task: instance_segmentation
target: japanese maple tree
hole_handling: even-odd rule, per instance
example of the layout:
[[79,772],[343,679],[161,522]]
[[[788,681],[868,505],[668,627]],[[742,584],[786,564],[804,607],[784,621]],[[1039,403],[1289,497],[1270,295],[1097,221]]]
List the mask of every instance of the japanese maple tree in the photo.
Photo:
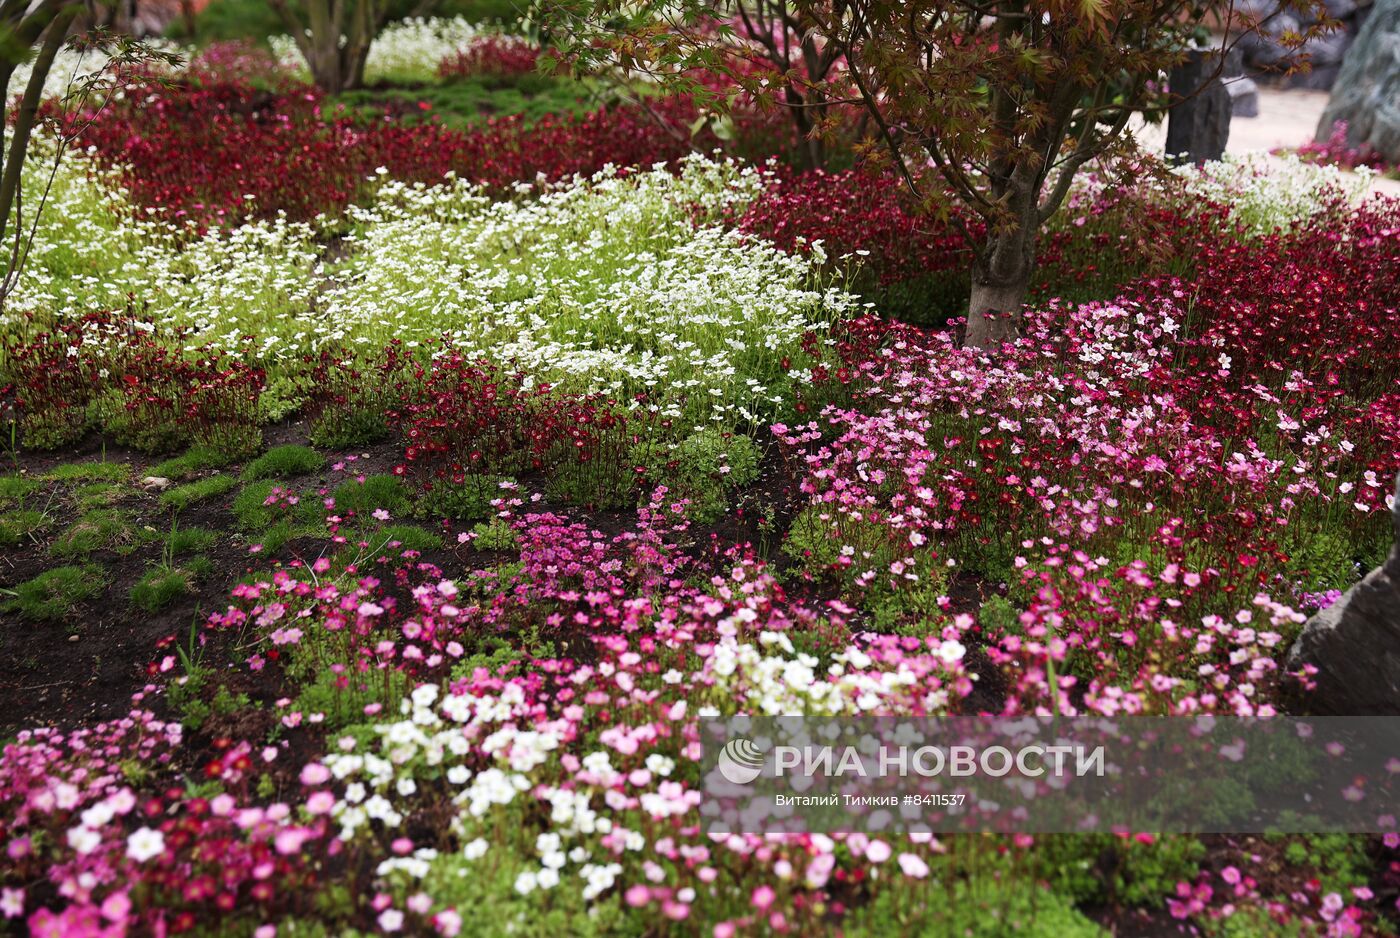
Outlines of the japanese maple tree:
[[[810,111],[821,119],[808,121],[813,136],[830,128],[833,107],[852,108],[869,129],[867,149],[888,159],[923,207],[965,228],[974,253],[966,342],[990,347],[1015,334],[1034,267],[1037,233],[1064,202],[1075,176],[1088,161],[1104,158],[1106,165],[1133,152],[1133,139],[1124,133],[1132,113],[1168,104],[1165,78],[1206,24],[1235,37],[1260,25],[1225,0],[770,0],[714,3],[686,0],[545,0],[546,20],[559,34],[563,51],[580,71],[621,70],[697,91],[695,70],[725,71],[738,91],[767,103]],[[720,108],[735,97],[721,94],[711,99]],[[1311,0],[1284,0],[1284,5],[1311,6]],[[1304,36],[1287,34],[1285,41],[1299,45]],[[973,219],[986,233],[973,238]]]

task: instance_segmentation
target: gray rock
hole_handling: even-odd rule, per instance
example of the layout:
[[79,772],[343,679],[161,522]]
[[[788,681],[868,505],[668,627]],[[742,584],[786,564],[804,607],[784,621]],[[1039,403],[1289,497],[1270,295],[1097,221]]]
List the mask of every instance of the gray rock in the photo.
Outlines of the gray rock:
[[1328,16],[1334,19],[1343,20],[1355,13],[1357,9],[1357,3],[1352,0],[1324,0],[1324,5]]
[[1398,475],[1393,517],[1396,541],[1386,561],[1345,593],[1337,603],[1311,617],[1289,653],[1287,669],[1294,672],[1309,663],[1317,668],[1315,691],[1302,699],[1302,706],[1309,712],[1326,715],[1400,715],[1400,479]]
[[1347,52],[1354,43],[1354,37],[1342,29],[1330,33],[1314,37],[1305,42],[1299,51],[1308,55],[1308,60],[1314,70],[1326,66],[1338,65],[1344,61]]
[[1225,85],[1231,99],[1231,118],[1251,118],[1259,116],[1259,89],[1257,84],[1253,79],[1242,77],[1225,79]]
[[1169,160],[1180,163],[1195,163],[1221,159],[1228,142],[1232,103],[1230,92],[1217,74],[1220,58],[1217,50],[1192,50],[1182,64],[1172,70],[1169,83],[1172,94],[1178,100],[1169,109],[1165,152]]
[[1332,91],[1331,99],[1320,120],[1316,133],[1317,139],[1326,141],[1338,121],[1346,121],[1348,145],[1355,148],[1370,147],[1390,162],[1400,162],[1400,0],[1376,0],[1343,62]]

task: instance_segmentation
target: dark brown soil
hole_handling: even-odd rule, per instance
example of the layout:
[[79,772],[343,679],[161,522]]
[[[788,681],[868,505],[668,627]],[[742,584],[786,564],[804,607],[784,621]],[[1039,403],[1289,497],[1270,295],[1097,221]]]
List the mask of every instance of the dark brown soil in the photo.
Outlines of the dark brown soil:
[[[173,513],[161,504],[158,493],[144,491],[138,481],[166,457],[152,457],[106,445],[95,436],[77,447],[56,453],[20,455],[19,472],[35,478],[64,463],[108,461],[129,464],[133,469],[123,495],[112,506],[133,515],[136,527],[149,529],[150,542],[125,555],[102,549],[86,557],[57,559],[50,554],[51,545],[81,513],[70,495],[77,484],[50,482],[25,500],[26,507],[44,507],[51,520],[47,527],[21,548],[0,549],[0,590],[9,590],[45,571],[69,563],[93,563],[105,569],[110,581],[101,595],[77,606],[75,613],[58,621],[29,621],[13,611],[0,611],[0,698],[14,703],[0,712],[0,738],[23,725],[73,724],[111,718],[131,709],[131,696],[156,677],[160,660],[176,651],[211,611],[224,608],[230,587],[243,575],[313,546],[292,541],[274,557],[249,555],[249,538],[237,532],[229,508],[238,490],[197,503],[178,514],[180,528],[205,528],[220,533],[213,547],[204,554],[214,565],[214,573],[195,582],[196,590],[153,615],[131,605],[129,591],[152,564],[160,562],[162,542],[171,529]],[[269,428],[265,434],[267,446],[306,442],[303,427],[293,424]],[[393,464],[394,453],[387,447],[376,458],[355,463],[373,473]],[[326,472],[296,480],[297,487],[312,488],[342,480]],[[233,465],[218,472],[238,474],[242,465]],[[215,474],[207,471],[188,481]]]
[[[59,621],[32,621],[12,611],[0,611],[0,698],[16,703],[0,713],[0,739],[24,725],[71,725],[117,717],[132,708],[132,696],[149,683],[164,683],[160,663],[186,649],[210,613],[225,608],[230,588],[242,577],[300,557],[313,558],[325,545],[319,538],[296,539],[273,554],[250,554],[251,538],[237,529],[230,507],[240,487],[196,504],[178,514],[180,528],[201,527],[220,533],[215,546],[205,553],[215,572],[197,581],[196,590],[153,615],[133,606],[128,593],[150,566],[160,561],[162,542],[171,530],[172,514],[155,492],[144,492],[138,481],[167,456],[153,457],[108,445],[95,435],[78,446],[57,453],[20,454],[17,471],[35,479],[62,464],[103,461],[130,464],[131,476],[114,508],[130,513],[151,540],[124,556],[104,549],[84,558],[54,558],[50,546],[81,513],[72,496],[78,483],[49,482],[25,500],[25,508],[43,507],[51,519],[47,527],[21,548],[0,549],[0,590],[9,590],[45,571],[69,563],[93,563],[105,569],[110,581],[102,593]],[[800,495],[790,466],[770,452],[755,483],[738,496],[733,512],[713,525],[691,531],[690,553],[700,563],[735,545],[746,546],[784,569],[792,565],[777,548],[799,506]],[[340,453],[327,452],[327,470],[288,483],[302,493],[326,489],[355,476],[388,473],[402,458],[396,443],[379,443]],[[280,692],[279,682],[228,665],[242,662],[248,652],[225,643],[220,647],[203,646],[203,663],[223,670],[220,682],[265,703]],[[607,535],[619,534],[635,522],[635,512],[592,510],[544,501],[532,505],[530,510],[562,513]],[[424,556],[450,576],[500,559],[457,544],[448,536],[448,547]],[[265,445],[308,444],[303,423],[288,423],[265,429]],[[834,586],[793,579],[787,591],[796,598],[817,603],[836,597]],[[984,590],[979,584],[959,580],[951,588],[958,611],[974,611]],[[210,737],[265,738],[265,727],[207,726]],[[989,668],[979,691],[979,709],[999,704],[995,673]],[[238,475],[244,466],[236,463],[216,473]],[[209,470],[177,484],[217,474]],[[330,468],[344,462],[341,473]]]

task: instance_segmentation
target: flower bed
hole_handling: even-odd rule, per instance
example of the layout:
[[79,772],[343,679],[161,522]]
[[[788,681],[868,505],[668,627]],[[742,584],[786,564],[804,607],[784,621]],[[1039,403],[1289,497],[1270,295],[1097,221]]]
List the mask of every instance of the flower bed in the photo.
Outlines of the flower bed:
[[[888,178],[866,169],[812,174],[699,156],[637,106],[541,119],[495,118],[470,131],[348,116],[249,48],[207,51],[168,85],[137,76],[84,133],[92,152],[63,159],[28,265],[0,320],[12,473],[0,477],[0,611],[6,626],[0,685],[17,690],[0,759],[0,916],[33,934],[779,935],[793,933],[1105,936],[1189,927],[1210,938],[1383,935],[1395,931],[1400,836],[729,835],[703,830],[700,719],[720,715],[1276,715],[1306,700],[1309,674],[1285,674],[1284,656],[1308,612],[1333,601],[1390,548],[1389,484],[1400,464],[1400,202],[1358,202],[1335,171],[1295,164],[1280,178],[1235,161],[1128,186],[1085,178],[1045,237],[1023,335],[995,351],[961,349],[952,333],[873,316],[895,310],[929,324],[957,315],[973,232],[922,214]],[[533,50],[456,25],[408,23],[387,37],[371,65],[381,79],[519,73]],[[738,122],[772,153],[788,138],[759,114]],[[673,129],[700,117],[691,101],[651,101]],[[53,142],[40,137],[28,181],[37,184]]]

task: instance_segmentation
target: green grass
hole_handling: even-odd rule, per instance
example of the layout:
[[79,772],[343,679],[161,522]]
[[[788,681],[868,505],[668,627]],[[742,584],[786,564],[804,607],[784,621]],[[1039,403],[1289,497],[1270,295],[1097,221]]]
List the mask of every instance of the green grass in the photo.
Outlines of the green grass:
[[286,445],[272,448],[245,467],[242,476],[243,480],[256,480],[274,478],[285,478],[316,472],[325,466],[326,459],[312,448],[298,445]]
[[170,479],[178,481],[202,471],[222,468],[234,461],[231,454],[214,448],[196,445],[191,447],[185,454],[162,462],[150,468],[144,475]]
[[59,558],[85,557],[99,550],[110,550],[120,555],[129,554],[139,546],[156,539],[157,535],[150,529],[138,526],[130,513],[112,509],[91,510],[77,519],[64,533],[59,536],[50,549],[52,555]]
[[189,528],[176,528],[167,540],[166,551],[172,557],[192,553],[199,553],[207,550],[217,542],[218,538],[217,532],[197,527]]
[[417,123],[435,119],[451,129],[468,129],[491,117],[518,115],[528,124],[552,113],[583,113],[597,108],[602,103],[588,83],[536,73],[506,78],[473,77],[425,87],[360,89],[336,96],[332,100],[367,119],[381,118],[387,108],[403,122]]
[[178,486],[165,491],[159,499],[163,506],[178,511],[186,509],[196,503],[231,491],[237,484],[237,480],[231,475],[216,475],[198,481]]
[[129,597],[132,605],[148,613],[157,612],[193,591],[193,575],[187,570],[163,565],[149,569],[130,590]]
[[[271,35],[285,33],[285,26],[274,8],[265,0],[214,0],[195,16],[195,35],[190,36],[181,17],[172,21],[166,32],[169,37],[202,45],[217,41],[246,40],[261,44]],[[529,7],[528,0],[438,0],[428,15],[444,17],[462,16],[474,23],[500,23],[508,27],[516,26]],[[391,0],[389,11],[392,18],[405,18],[414,12],[418,5],[412,0]]]
[[398,546],[393,549],[400,552],[410,550],[420,552],[442,548],[444,543],[441,535],[419,526],[403,524],[405,525],[389,525],[378,529],[358,531],[351,540],[367,542],[375,552],[389,549],[394,542],[398,542]]
[[408,507],[410,502],[409,491],[402,480],[392,475],[380,474],[368,476],[363,483],[356,480],[349,480],[336,487],[332,492],[335,503],[335,512],[343,516],[351,512],[363,515],[378,509],[384,509],[392,515],[402,514]]
[[44,474],[44,479],[63,482],[124,482],[131,476],[131,465],[124,463],[98,461],[66,464],[55,467]]
[[231,508],[239,527],[249,532],[266,531],[272,528],[286,526],[291,537],[303,531],[319,531],[319,524],[324,518],[320,500],[315,494],[303,497],[290,511],[284,507],[272,507],[264,504],[274,488],[286,488],[273,479],[247,483],[234,499]]
[[97,508],[110,507],[123,497],[129,490],[123,485],[106,482],[93,482],[83,484],[77,487],[73,493],[75,505],[81,512]]
[[39,481],[26,476],[6,475],[8,476],[0,476],[0,506],[21,501],[40,487]]
[[16,587],[13,596],[5,605],[5,611],[15,612],[27,619],[49,621],[58,620],[76,613],[78,604],[97,597],[106,589],[107,575],[101,568],[94,565],[71,565],[51,569]]
[[49,525],[49,518],[41,512],[30,510],[16,510],[0,516],[0,547],[16,547]]

